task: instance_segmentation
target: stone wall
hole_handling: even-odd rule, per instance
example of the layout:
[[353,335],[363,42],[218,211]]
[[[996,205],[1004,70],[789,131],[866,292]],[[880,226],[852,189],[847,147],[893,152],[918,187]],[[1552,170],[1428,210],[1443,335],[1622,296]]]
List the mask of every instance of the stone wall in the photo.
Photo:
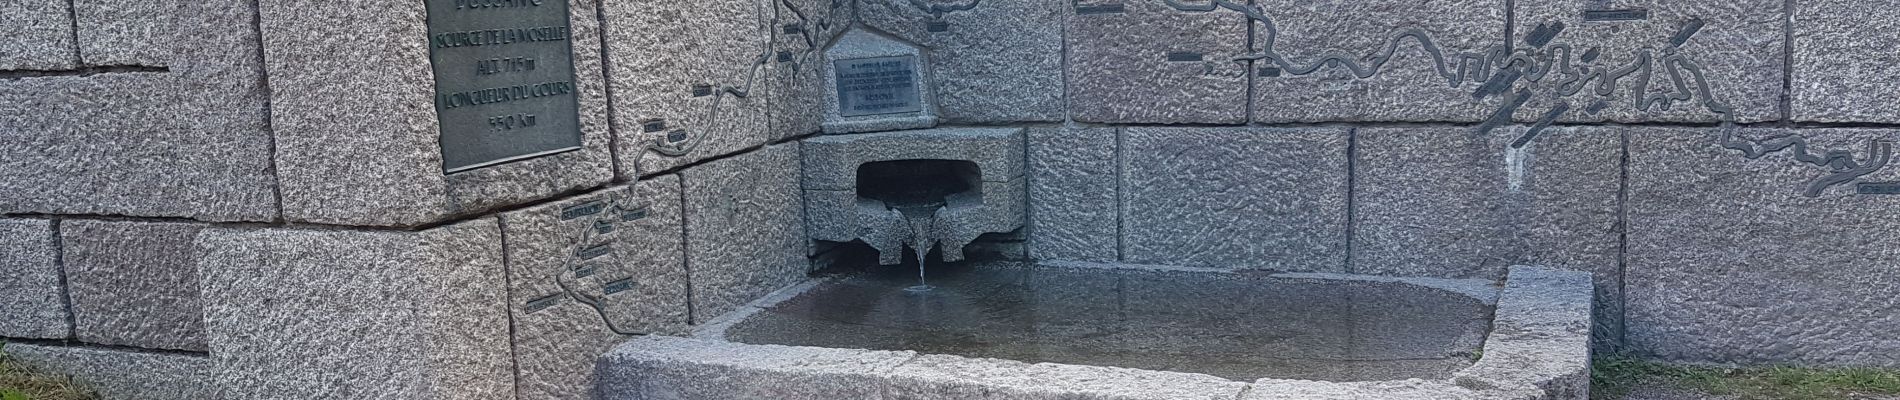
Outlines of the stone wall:
[[853,28],[923,47],[935,104],[945,126],[1024,126],[1028,258],[1273,270],[1501,279],[1510,265],[1529,264],[1594,273],[1598,348],[1675,361],[1900,366],[1899,231],[1886,219],[1900,203],[1900,171],[1887,168],[1900,112],[1880,100],[1897,85],[1892,8],[1854,1],[1735,1],[853,0],[567,1],[581,145],[573,151],[445,174],[424,2],[383,0],[347,3],[215,0],[167,4],[81,0],[0,3],[0,142],[0,335],[20,358],[78,374],[114,398],[330,398],[579,399],[593,388],[592,358],[632,335],[677,334],[806,275],[818,249],[806,240],[800,141],[818,134],[825,115],[824,49]]

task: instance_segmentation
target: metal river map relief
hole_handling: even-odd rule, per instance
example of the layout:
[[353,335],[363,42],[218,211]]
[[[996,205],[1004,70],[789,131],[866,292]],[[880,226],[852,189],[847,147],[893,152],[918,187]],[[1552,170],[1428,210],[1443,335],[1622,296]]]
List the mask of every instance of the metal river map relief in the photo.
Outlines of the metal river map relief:
[[427,0],[430,54],[435,80],[435,102],[440,130],[440,140],[445,174],[578,149],[582,147],[567,2],[560,0]]

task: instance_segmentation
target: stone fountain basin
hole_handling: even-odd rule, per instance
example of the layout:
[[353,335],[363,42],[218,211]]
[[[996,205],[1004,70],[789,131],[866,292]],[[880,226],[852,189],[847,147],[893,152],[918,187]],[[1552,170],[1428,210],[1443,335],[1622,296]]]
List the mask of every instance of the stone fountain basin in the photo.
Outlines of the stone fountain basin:
[[1489,281],[1107,265],[1046,263],[1038,265],[983,265],[931,276],[938,290],[919,295],[900,288],[915,281],[876,273],[819,279],[783,290],[702,326],[692,337],[643,336],[618,346],[600,361],[600,394],[607,399],[1582,399],[1587,398],[1591,285],[1588,273],[1514,266],[1501,286]]

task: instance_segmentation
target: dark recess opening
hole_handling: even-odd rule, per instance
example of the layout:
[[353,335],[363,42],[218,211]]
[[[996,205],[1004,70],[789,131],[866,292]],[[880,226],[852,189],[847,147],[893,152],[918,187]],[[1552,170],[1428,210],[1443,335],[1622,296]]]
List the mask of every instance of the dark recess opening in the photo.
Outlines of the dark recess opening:
[[858,197],[879,200],[893,207],[941,205],[949,195],[969,191],[981,191],[981,174],[979,166],[971,161],[957,160],[915,159],[872,162],[859,165],[857,173],[856,188]]

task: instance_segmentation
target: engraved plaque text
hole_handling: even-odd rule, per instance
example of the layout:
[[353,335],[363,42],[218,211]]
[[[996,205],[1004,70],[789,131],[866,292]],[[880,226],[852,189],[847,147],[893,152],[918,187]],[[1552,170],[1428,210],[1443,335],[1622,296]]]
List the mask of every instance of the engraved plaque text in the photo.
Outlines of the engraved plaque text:
[[835,66],[840,115],[846,117],[915,112],[922,111],[915,69],[917,59],[913,56],[887,57],[835,60]]
[[450,173],[579,149],[581,145],[575,77],[567,3],[561,0],[426,0],[430,53],[435,81],[435,107],[437,112],[444,171]]

